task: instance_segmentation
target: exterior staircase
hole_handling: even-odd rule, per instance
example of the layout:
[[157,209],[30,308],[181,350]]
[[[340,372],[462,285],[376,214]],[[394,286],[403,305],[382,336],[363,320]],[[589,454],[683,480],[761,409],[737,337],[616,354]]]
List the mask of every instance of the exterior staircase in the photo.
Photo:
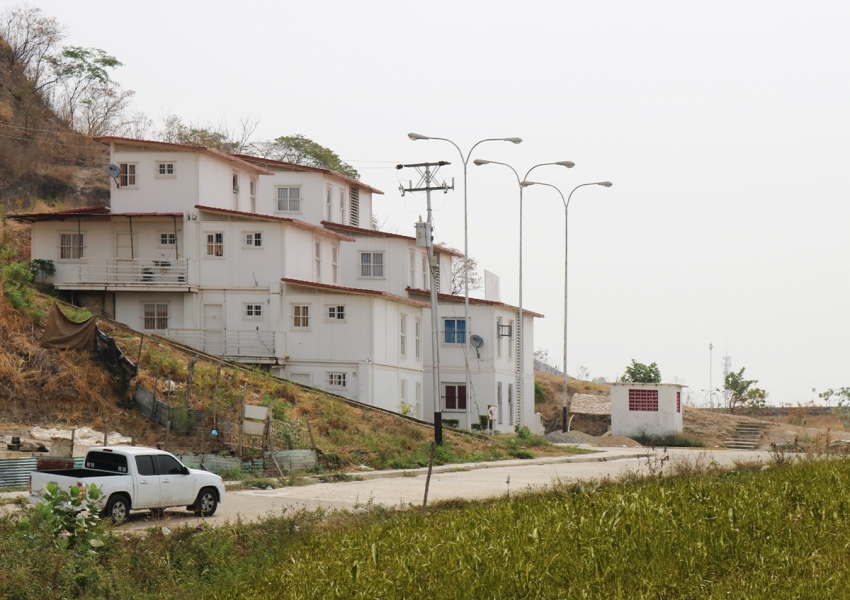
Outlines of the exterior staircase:
[[764,423],[752,422],[740,423],[728,438],[724,441],[724,446],[729,449],[756,449],[760,441],[762,434],[768,425]]

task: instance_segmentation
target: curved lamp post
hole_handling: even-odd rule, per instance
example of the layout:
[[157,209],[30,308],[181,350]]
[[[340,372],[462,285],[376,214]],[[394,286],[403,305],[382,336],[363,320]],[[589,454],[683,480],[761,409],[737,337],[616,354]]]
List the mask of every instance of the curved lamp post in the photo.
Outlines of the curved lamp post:
[[521,427],[524,423],[522,410],[524,397],[524,336],[523,317],[523,294],[522,261],[523,252],[522,233],[523,183],[534,169],[543,166],[562,166],[570,169],[576,165],[571,161],[562,161],[542,163],[530,167],[521,180],[518,173],[512,166],[501,162],[476,159],[473,164],[480,166],[490,164],[502,165],[510,169],[516,177],[520,191],[519,240],[519,299],[517,333],[517,339],[520,343],[517,355],[517,367],[518,371],[517,386],[517,425]]
[[564,374],[562,408],[562,431],[566,433],[568,429],[567,418],[568,409],[567,408],[567,384],[568,380],[567,373],[567,317],[568,295],[568,285],[567,281],[568,273],[568,207],[572,194],[579,188],[592,185],[602,186],[608,188],[614,185],[609,181],[585,183],[577,186],[572,190],[566,199],[559,188],[551,184],[541,182],[527,181],[523,181],[520,186],[527,187],[534,185],[541,185],[555,189],[561,196],[565,211],[565,255],[564,310],[564,349],[563,354]]
[[[457,149],[462,160],[464,180],[463,187],[464,213],[464,313],[465,331],[464,354],[467,391],[467,399],[471,395],[471,376],[468,363],[469,349],[469,270],[468,245],[468,224],[467,217],[468,213],[467,192],[467,166],[473,150],[482,143],[494,141],[502,141],[520,144],[523,140],[518,137],[494,138],[486,138],[475,143],[465,156],[456,143],[446,138],[427,136],[416,133],[409,133],[408,138],[413,141],[424,140],[434,140],[448,142]],[[471,422],[468,417],[469,405],[467,401],[467,424],[471,429]]]

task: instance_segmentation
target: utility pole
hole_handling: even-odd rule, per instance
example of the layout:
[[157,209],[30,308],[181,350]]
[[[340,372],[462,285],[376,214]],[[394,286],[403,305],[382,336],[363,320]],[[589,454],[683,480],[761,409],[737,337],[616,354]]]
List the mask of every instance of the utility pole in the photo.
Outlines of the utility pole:
[[431,319],[433,400],[434,404],[434,426],[435,444],[442,445],[442,406],[440,388],[439,329],[437,283],[436,272],[439,267],[433,247],[433,222],[431,202],[431,190],[442,190],[445,194],[449,190],[454,188],[454,182],[450,187],[444,182],[435,186],[434,180],[440,168],[451,163],[444,161],[435,163],[401,164],[397,165],[396,169],[409,168],[415,168],[420,175],[420,180],[415,188],[410,181],[407,188],[400,185],[401,194],[425,191],[427,206],[427,221],[423,223],[421,219],[416,225],[416,244],[427,248],[430,276]]

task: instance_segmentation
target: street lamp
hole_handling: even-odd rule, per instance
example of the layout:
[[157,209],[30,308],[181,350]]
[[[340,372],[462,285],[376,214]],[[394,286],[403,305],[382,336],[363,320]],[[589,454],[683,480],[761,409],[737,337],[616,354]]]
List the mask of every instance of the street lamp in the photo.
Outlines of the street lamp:
[[523,250],[522,237],[522,231],[523,183],[534,169],[543,166],[561,166],[572,169],[576,164],[571,161],[562,161],[542,163],[532,166],[521,180],[514,167],[505,163],[480,159],[473,160],[476,166],[491,164],[501,165],[510,169],[516,175],[520,193],[519,238],[519,299],[517,333],[519,344],[519,350],[517,354],[517,367],[518,371],[517,388],[517,425],[521,427],[524,423],[522,410],[524,393],[524,336],[523,317],[523,294],[522,261]]
[[[447,138],[426,136],[418,133],[409,133],[408,138],[413,141],[424,140],[434,140],[448,142],[456,148],[462,160],[464,180],[463,187],[464,215],[464,314],[465,332],[464,353],[467,393],[468,398],[471,391],[471,376],[468,365],[469,349],[469,272],[467,210],[467,170],[468,162],[472,152],[479,144],[492,141],[504,141],[519,145],[523,140],[518,137],[496,138],[487,138],[476,142],[465,156],[457,144]],[[471,422],[469,418],[469,403],[467,403],[467,426],[471,428]]]
[[565,199],[563,194],[559,188],[548,183],[528,181],[523,181],[520,185],[524,187],[535,185],[541,185],[555,189],[561,196],[565,211],[565,248],[564,303],[564,347],[563,356],[564,374],[562,408],[562,430],[565,434],[568,430],[567,417],[567,387],[568,383],[567,368],[567,347],[568,335],[567,318],[568,296],[568,207],[572,194],[578,189],[585,186],[596,185],[602,186],[608,188],[614,185],[609,181],[586,183],[578,185],[570,192],[569,196]]

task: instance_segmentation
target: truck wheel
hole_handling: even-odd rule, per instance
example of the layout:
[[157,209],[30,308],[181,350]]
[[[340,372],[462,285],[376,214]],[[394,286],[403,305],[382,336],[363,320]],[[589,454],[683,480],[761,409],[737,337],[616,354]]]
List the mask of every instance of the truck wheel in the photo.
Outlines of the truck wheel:
[[114,494],[109,498],[104,511],[104,516],[110,518],[116,523],[120,523],[126,520],[129,515],[130,507],[130,502],[128,498],[121,494]]
[[216,492],[211,488],[203,488],[200,492],[192,508],[193,512],[197,515],[202,516],[212,516],[216,511],[218,503]]

